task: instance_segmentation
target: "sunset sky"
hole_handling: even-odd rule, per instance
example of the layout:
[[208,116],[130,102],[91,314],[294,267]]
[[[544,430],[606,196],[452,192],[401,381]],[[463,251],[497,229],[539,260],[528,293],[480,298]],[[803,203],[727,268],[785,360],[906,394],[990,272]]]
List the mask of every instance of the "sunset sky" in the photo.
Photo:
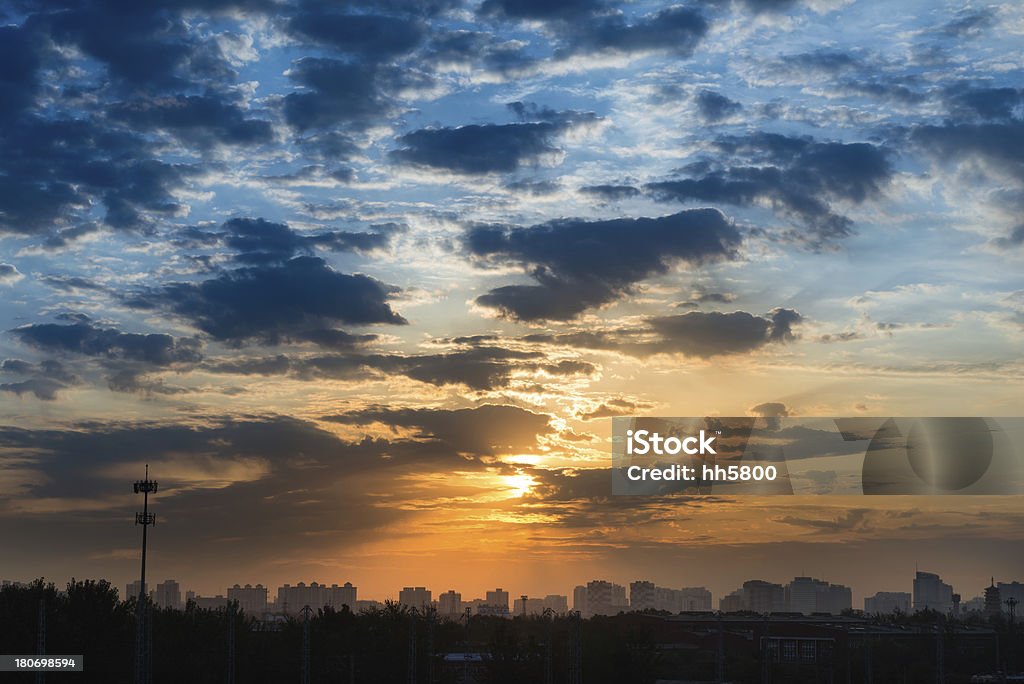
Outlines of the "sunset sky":
[[0,579],[108,578],[121,587],[138,575],[138,498],[130,489],[147,462],[159,488],[148,575],[211,595],[237,583],[353,582],[363,598],[394,598],[404,584],[459,590],[467,600],[499,585],[514,594],[566,594],[591,578],[709,587],[717,598],[751,577],[782,582],[804,573],[854,587],[854,607],[876,590],[909,591],[914,568],[940,573],[967,600],[995,579],[1024,580],[1023,497],[611,496],[610,442],[612,416],[1024,416],[1024,9],[1021,5],[823,0],[707,0],[676,5],[606,0],[256,1],[2,0],[0,19]]

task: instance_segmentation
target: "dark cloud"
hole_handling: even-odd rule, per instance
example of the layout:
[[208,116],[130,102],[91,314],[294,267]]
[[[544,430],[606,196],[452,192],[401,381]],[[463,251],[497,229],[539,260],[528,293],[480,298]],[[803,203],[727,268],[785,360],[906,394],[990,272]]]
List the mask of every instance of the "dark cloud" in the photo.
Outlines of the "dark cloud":
[[149,374],[138,370],[125,368],[116,371],[107,377],[108,387],[111,391],[149,396],[156,395],[171,395],[184,394],[191,391],[185,388],[169,386],[164,383],[163,379],[153,377]]
[[809,72],[822,72],[828,74],[836,74],[861,67],[864,63],[860,57],[847,52],[827,49],[820,49],[815,51],[782,56],[776,68],[798,75],[807,76]]
[[304,91],[289,93],[283,100],[283,110],[286,121],[300,132],[344,123],[360,129],[371,125],[395,109],[394,93],[404,87],[423,85],[426,77],[409,69],[402,70],[392,66],[325,58],[304,57],[296,62],[288,73],[289,78],[297,84],[304,87]]
[[708,123],[715,123],[726,119],[742,110],[742,105],[719,93],[702,88],[694,97],[699,115]]
[[33,106],[40,85],[38,71],[42,61],[40,57],[42,37],[29,28],[14,26],[0,26],[0,104],[0,122],[5,122],[15,118],[23,112]]
[[[66,429],[31,430],[0,426],[0,447],[26,454],[26,467],[40,475],[7,500],[85,500],[99,504],[86,519],[74,518],[74,532],[68,534],[61,552],[67,556],[69,543],[81,557],[110,547],[110,533],[133,509],[114,500],[123,490],[123,483],[149,462],[151,477],[160,482],[160,496],[150,503],[160,520],[174,520],[161,535],[161,547],[169,557],[181,556],[210,568],[226,563],[266,561],[261,549],[272,544],[280,553],[297,554],[309,545],[311,536],[342,534],[348,542],[380,535],[379,527],[408,514],[394,507],[380,508],[381,499],[367,492],[384,491],[399,499],[396,483],[410,474],[493,468],[475,455],[485,440],[470,422],[455,416],[441,429],[445,439],[370,439],[346,441],[308,422],[288,417],[252,417],[241,419],[211,416],[197,423],[122,422],[74,425]],[[509,438],[529,449],[529,429],[545,430],[545,417],[514,416],[499,409],[495,414],[518,421],[524,432]],[[2,521],[5,540],[17,529],[24,533],[25,515]],[[60,521],[39,505],[34,516],[43,519],[50,534]],[[423,416],[424,424],[445,423],[443,418]],[[225,539],[239,540],[226,546]]]
[[539,58],[531,54],[520,41],[504,40],[497,35],[489,32],[465,30],[435,30],[425,53],[422,58],[425,63],[433,64],[440,69],[450,68],[454,65],[482,69],[509,77],[525,72],[538,64]]
[[257,358],[210,362],[207,367],[211,372],[250,375],[287,375],[305,381],[321,379],[356,380],[397,375],[439,387],[459,385],[480,392],[500,390],[510,386],[515,375],[543,373],[553,376],[566,376],[595,373],[596,369],[592,364],[576,360],[548,361],[543,353],[535,351],[521,351],[491,346],[480,346],[447,353],[405,356],[394,354],[343,354],[295,358],[282,355],[269,358]]
[[269,143],[274,139],[272,125],[267,121],[247,117],[245,111],[236,104],[211,95],[199,96],[176,96],[141,99],[119,103],[107,109],[112,119],[127,124],[137,131],[160,131],[170,133],[183,142],[200,149],[206,150],[218,145],[236,145],[243,146]]
[[792,327],[803,319],[797,312],[786,309],[776,309],[767,318],[740,311],[730,313],[712,312],[690,312],[678,315],[652,318],[646,322],[662,337],[655,347],[660,351],[667,353],[681,353],[688,356],[706,357],[749,352],[754,351],[772,342],[785,342],[795,339]]
[[0,383],[0,392],[8,392],[21,396],[26,394],[30,394],[43,401],[52,401],[57,399],[59,390],[65,389],[65,385],[51,379],[43,378],[34,378],[26,380],[12,383]]
[[93,280],[78,276],[68,276],[56,274],[38,277],[38,280],[43,283],[54,289],[67,292],[86,291],[105,291],[107,288],[103,285]]
[[9,285],[20,280],[23,276],[13,264],[0,263],[0,285]]
[[586,421],[619,416],[630,416],[654,407],[654,405],[646,402],[640,402],[618,398],[614,398],[601,403],[597,408],[586,411],[578,411],[576,417],[581,420]]
[[545,158],[557,155],[561,152],[554,139],[576,125],[596,120],[595,115],[576,112],[559,112],[527,106],[522,103],[513,103],[510,107],[521,118],[533,118],[535,121],[507,124],[474,124],[451,128],[430,128],[414,131],[397,138],[401,147],[391,152],[389,158],[398,163],[470,174],[505,173],[514,171],[524,165],[541,162]]
[[1024,245],[1024,223],[1017,225],[1012,229],[1007,237],[993,240],[993,244],[1000,249],[1007,249],[1016,248]]
[[946,36],[953,38],[974,37],[978,35],[992,24],[995,18],[995,11],[989,7],[983,8],[966,8],[958,12],[956,17],[940,27],[939,31]]
[[603,0],[485,0],[480,6],[479,10],[482,15],[486,16],[525,20],[570,20],[589,17],[595,14],[602,12],[608,7],[608,3]]
[[778,402],[766,402],[754,406],[748,409],[748,413],[760,417],[787,417],[791,415],[790,411],[784,403]]
[[723,152],[744,157],[755,165],[717,167],[710,164],[701,164],[691,168],[697,174],[690,178],[651,183],[644,187],[659,201],[684,201],[721,202],[741,206],[750,206],[762,199],[771,202],[776,211],[799,222],[812,232],[806,238],[814,247],[849,236],[853,230],[852,220],[832,211],[829,202],[838,200],[857,203],[879,196],[893,174],[888,149],[868,143],[817,142],[810,138],[758,133],[749,136],[720,138],[715,145]]
[[740,241],[739,232],[719,211],[701,208],[658,218],[628,218],[593,222],[577,219],[563,219],[526,228],[477,224],[467,229],[462,242],[470,255],[483,265],[517,265],[523,267],[538,284],[497,287],[476,300],[479,305],[497,309],[505,315],[518,320],[568,319],[591,307],[608,303],[626,294],[634,284],[652,275],[666,272],[676,263],[699,264],[732,258]]
[[992,120],[996,121],[1018,119],[1024,114],[1024,90],[1012,88],[976,88],[961,85],[947,89],[946,98],[951,114],[958,120],[971,119]]
[[909,139],[921,152],[937,160],[946,162],[972,158],[984,160],[1000,171],[1009,175],[1019,182],[1024,182],[1024,121],[1018,119],[996,123],[953,123],[919,126],[910,130]]
[[[214,12],[241,6],[241,2],[170,2],[142,5],[128,5],[117,0],[87,0],[56,8],[48,3],[26,3],[40,12],[33,17],[33,21],[46,29],[51,39],[59,45],[73,45],[105,66],[110,76],[125,87],[145,91],[178,87],[190,82],[213,78],[218,79],[235,75],[215,44],[203,41],[189,27],[180,14],[184,10],[195,8]],[[246,4],[247,8],[255,10],[264,3]]]
[[162,309],[182,317],[215,339],[239,344],[249,340],[273,344],[294,339],[305,339],[314,331],[330,329],[337,323],[361,325],[378,323],[405,324],[405,320],[391,308],[387,301],[398,289],[365,275],[348,275],[333,270],[321,258],[300,256],[279,264],[239,268],[199,283],[175,283],[140,292],[128,299],[129,305],[144,309]]
[[519,193],[532,196],[543,196],[552,194],[560,190],[562,186],[558,181],[513,181],[504,185],[505,188],[513,192]]
[[300,234],[285,224],[270,221],[260,218],[235,218],[225,222],[219,237],[226,246],[239,252],[235,259],[243,263],[260,264],[285,261],[298,254],[309,255],[317,248],[333,251],[356,251],[365,253],[388,247],[394,235],[402,231],[405,227],[395,224],[380,224],[372,227],[372,232],[333,231],[308,234]]
[[436,445],[446,450],[477,456],[485,456],[532,451],[537,445],[537,436],[553,433],[548,416],[514,406],[486,404],[475,408],[457,409],[431,409],[372,407],[338,415],[326,416],[325,420],[351,425],[364,426],[379,423],[392,429],[403,428],[415,430],[413,439]]
[[584,194],[593,196],[602,200],[611,202],[629,199],[641,195],[640,190],[630,185],[622,185],[605,184],[601,185],[582,186],[579,191]]
[[0,391],[10,392],[18,395],[31,394],[40,400],[51,401],[58,399],[58,392],[81,382],[80,378],[69,371],[59,362],[55,360],[44,360],[37,364],[15,359],[6,359],[0,365],[0,373],[7,375],[26,376],[23,380],[6,383],[0,383]]
[[167,163],[146,157],[147,144],[131,132],[103,127],[88,119],[44,119],[26,118],[0,131],[0,231],[24,234],[53,233],[67,226],[77,215],[87,213],[97,201],[106,207],[105,223],[111,227],[129,229],[146,229],[148,214],[172,216],[184,209],[172,193],[184,187],[197,169],[187,165]]
[[601,16],[591,21],[574,25],[569,38],[569,46],[557,52],[561,56],[599,51],[607,51],[627,53],[640,52],[668,52],[681,57],[689,57],[710,26],[701,13],[686,7],[674,6],[637,19],[631,23],[621,14]]
[[659,354],[680,354],[705,358],[714,356],[753,352],[770,344],[791,342],[798,338],[793,328],[803,320],[799,313],[790,309],[777,308],[762,317],[742,311],[728,313],[691,311],[684,314],[646,318],[642,325],[625,328],[610,328],[558,333],[537,333],[519,338],[526,343],[616,352],[644,359]]
[[170,335],[157,333],[148,334],[126,333],[113,328],[102,327],[86,321],[67,325],[63,324],[44,323],[32,324],[13,329],[8,332],[24,344],[43,351],[68,353],[109,359],[140,362],[157,366],[167,366],[179,363],[193,363],[202,359],[200,342],[193,338],[176,338]]
[[426,32],[425,26],[415,19],[400,17],[369,14],[341,13],[333,11],[325,11],[325,5],[306,6],[288,20],[288,30],[293,34],[330,47],[335,50],[369,62],[383,62],[409,52],[419,45]]

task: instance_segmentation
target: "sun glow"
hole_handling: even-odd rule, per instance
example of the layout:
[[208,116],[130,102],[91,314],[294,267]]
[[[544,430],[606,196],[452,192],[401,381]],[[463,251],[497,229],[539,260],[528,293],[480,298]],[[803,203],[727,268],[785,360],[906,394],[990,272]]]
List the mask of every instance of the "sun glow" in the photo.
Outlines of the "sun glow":
[[530,493],[532,487],[535,483],[534,478],[528,475],[520,474],[515,475],[501,477],[502,482],[506,489],[508,498],[518,498]]

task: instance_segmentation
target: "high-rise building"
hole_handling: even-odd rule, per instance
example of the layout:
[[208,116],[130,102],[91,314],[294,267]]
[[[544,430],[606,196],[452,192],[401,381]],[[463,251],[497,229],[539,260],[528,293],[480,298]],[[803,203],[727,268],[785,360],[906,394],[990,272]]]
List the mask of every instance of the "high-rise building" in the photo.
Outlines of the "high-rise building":
[[423,587],[405,587],[400,591],[399,598],[399,604],[408,608],[417,610],[423,612],[432,606],[432,600],[431,591]]
[[587,583],[586,596],[587,616],[602,615],[615,615],[629,609],[629,604],[626,598],[626,590],[624,586],[601,580],[595,580]]
[[744,609],[760,613],[780,612],[785,610],[785,588],[781,585],[759,580],[749,580],[743,583],[742,590]]
[[657,591],[659,588],[655,586],[653,582],[647,581],[636,581],[629,584],[630,589],[629,600],[630,609],[635,612],[641,612],[645,610],[650,610],[659,609],[657,598],[658,598]]
[[225,608],[227,605],[228,599],[223,595],[218,595],[211,597],[206,597],[198,595],[193,595],[192,599],[197,609],[208,610],[217,610]]
[[486,604],[494,609],[494,614],[507,614],[509,610],[509,592],[499,587],[492,591],[486,591]]
[[839,615],[848,610],[852,610],[852,590],[847,586],[835,584],[829,584],[826,590],[819,597],[818,612]]
[[550,610],[557,615],[563,615],[568,613],[568,597],[563,595],[546,595],[543,600],[543,606],[545,610]]
[[738,589],[733,592],[720,598],[719,605],[719,610],[724,613],[738,612],[745,609],[743,591],[742,589]]
[[819,594],[827,590],[829,583],[809,577],[800,576],[794,578],[786,587],[786,597],[787,609],[791,612],[801,613],[807,615],[820,611],[819,606]]
[[681,604],[679,612],[685,612],[712,611],[712,593],[704,587],[685,587],[678,590],[681,598]]
[[999,592],[1002,611],[1008,615],[1011,611],[1006,601],[1015,600],[1014,614],[1019,618],[1024,612],[1024,584],[1017,581],[1007,583],[1001,582],[996,585]]
[[951,586],[941,581],[940,577],[936,574],[917,571],[913,584],[913,608],[915,612],[927,609],[937,611],[943,614],[950,614],[953,609],[953,591]]
[[589,614],[589,613],[586,601],[587,595],[587,586],[579,585],[574,588],[573,595],[573,610],[585,616]]
[[877,614],[890,614],[898,612],[905,614],[910,614],[912,594],[905,592],[877,592],[874,596],[865,598],[864,603],[864,612],[870,615]]
[[183,607],[180,586],[175,580],[169,579],[161,583],[157,584],[154,594],[154,602],[160,607],[177,609],[179,610]]
[[438,600],[438,613],[443,616],[456,617],[462,615],[463,610],[461,594],[453,590],[450,590],[439,595]]
[[325,588],[326,605],[330,606],[336,610],[341,610],[343,606],[348,606],[350,610],[355,610],[357,605],[357,588],[347,581],[344,585],[340,586],[333,584],[329,588]]
[[268,589],[261,584],[253,585],[247,584],[243,587],[236,584],[227,590],[227,596],[228,600],[237,602],[239,609],[246,614],[252,616],[261,616],[267,612],[268,604]]
[[544,599],[538,598],[531,598],[527,596],[522,597],[514,600],[514,604],[512,614],[515,616],[519,616],[542,615],[544,611]]
[[133,597],[137,598],[140,593],[142,584],[140,580],[136,580],[131,582],[126,585],[126,592],[124,598],[126,600]]

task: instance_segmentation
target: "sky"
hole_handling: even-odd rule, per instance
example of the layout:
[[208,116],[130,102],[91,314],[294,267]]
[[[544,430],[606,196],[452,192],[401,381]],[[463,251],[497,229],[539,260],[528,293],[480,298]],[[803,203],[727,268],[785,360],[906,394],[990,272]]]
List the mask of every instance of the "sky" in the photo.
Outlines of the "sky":
[[610,420],[617,416],[1024,416],[1020,351],[1024,335],[1024,7],[1014,3],[715,0],[669,4],[604,0],[258,1],[0,1],[0,331],[0,578],[105,578],[121,586],[138,575],[139,539],[132,486],[148,464],[161,489],[153,498],[149,575],[212,595],[235,583],[353,582],[363,598],[394,598],[408,584],[476,596],[498,585],[517,595],[567,594],[590,578],[708,587],[719,597],[753,578],[782,582],[802,573],[853,586],[855,605],[876,591],[908,591],[915,568],[940,573],[967,600],[995,578],[1024,580],[1024,502],[1020,496],[612,496]]

